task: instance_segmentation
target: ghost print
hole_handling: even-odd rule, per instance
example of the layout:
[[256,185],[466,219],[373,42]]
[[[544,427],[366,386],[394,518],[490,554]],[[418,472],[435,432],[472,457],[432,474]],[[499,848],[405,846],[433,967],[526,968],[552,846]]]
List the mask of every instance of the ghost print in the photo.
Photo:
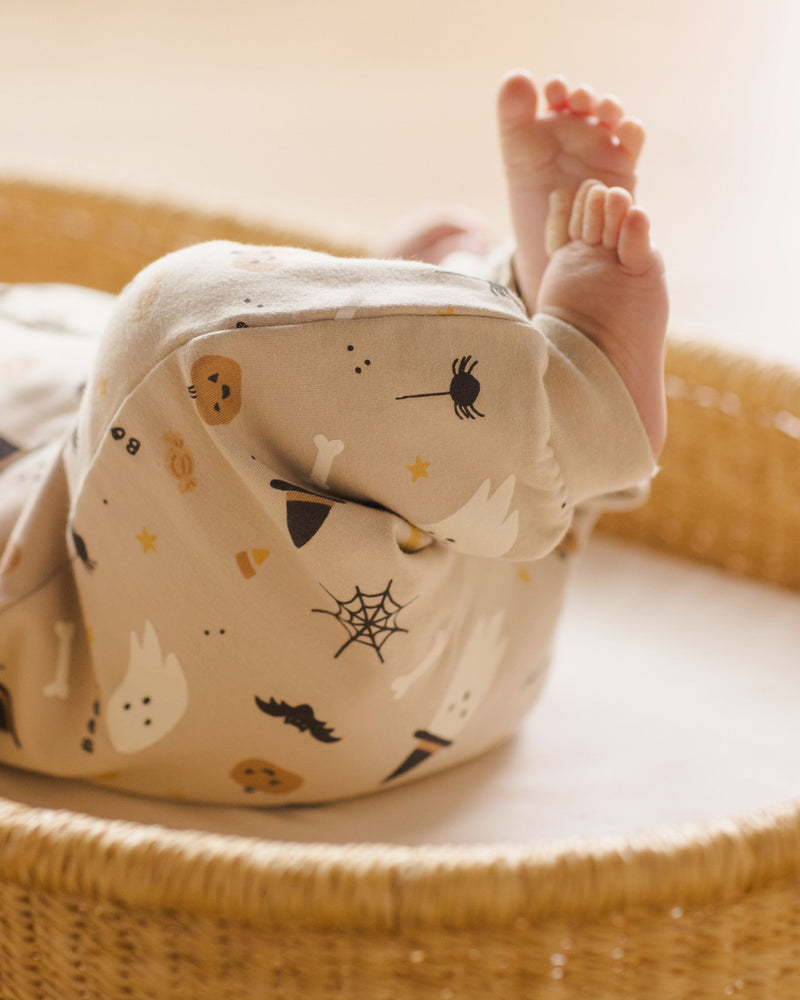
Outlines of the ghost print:
[[188,687],[180,663],[174,653],[163,654],[159,638],[152,623],[147,620],[141,640],[133,630],[130,634],[130,653],[127,673],[109,700],[105,713],[111,743],[118,752],[127,754],[143,750],[164,738],[180,721],[188,707]]
[[512,473],[492,494],[490,478],[485,479],[463,506],[442,520],[429,524],[419,524],[420,528],[441,541],[452,543],[457,550],[464,554],[495,558],[505,555],[516,542],[519,529],[518,510],[509,511],[515,487],[515,477]]
[[384,779],[385,783],[407,773],[436,753],[450,746],[475,714],[490,691],[508,646],[508,639],[501,633],[506,612],[501,608],[491,616],[478,619],[468,636],[443,697],[425,727],[413,732],[417,743],[400,765]]

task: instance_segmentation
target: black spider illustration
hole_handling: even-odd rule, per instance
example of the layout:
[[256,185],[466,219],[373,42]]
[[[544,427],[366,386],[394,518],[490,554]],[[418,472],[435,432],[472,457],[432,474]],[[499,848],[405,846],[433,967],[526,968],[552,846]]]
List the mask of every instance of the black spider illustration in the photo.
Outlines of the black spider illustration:
[[448,391],[443,392],[416,394],[394,397],[398,400],[434,396],[449,395],[454,403],[454,411],[459,419],[473,419],[477,416],[484,418],[484,414],[477,410],[474,405],[480,391],[480,381],[471,373],[478,363],[477,359],[470,364],[473,356],[469,355],[453,359],[452,370],[453,374]]

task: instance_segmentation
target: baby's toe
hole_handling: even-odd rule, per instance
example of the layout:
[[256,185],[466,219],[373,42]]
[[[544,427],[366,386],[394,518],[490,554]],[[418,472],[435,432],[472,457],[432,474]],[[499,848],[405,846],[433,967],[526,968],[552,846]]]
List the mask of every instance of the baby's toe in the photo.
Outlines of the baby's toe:
[[595,113],[599,123],[613,132],[621,122],[624,116],[623,108],[620,101],[615,97],[608,95],[598,101]]
[[544,93],[550,110],[555,111],[562,111],[568,109],[568,96],[569,90],[566,82],[562,76],[555,76],[547,80],[544,85]]
[[548,204],[549,211],[545,229],[545,241],[547,255],[551,256],[560,248],[569,242],[569,225],[573,200],[573,193],[566,189],[557,189],[550,193]]
[[649,217],[645,210],[638,206],[633,206],[626,213],[620,228],[618,248],[618,254],[621,265],[632,274],[642,274],[649,270],[657,262],[658,256],[651,244],[650,235],[650,222]]
[[644,143],[645,137],[644,129],[641,123],[636,119],[629,117],[625,117],[619,124],[616,130],[616,135],[621,147],[630,156],[634,159],[638,158]]
[[587,201],[590,191],[597,187],[605,190],[604,186],[597,179],[587,179],[581,184],[576,193],[573,201],[568,230],[570,239],[574,241],[583,239],[584,223]]
[[620,228],[623,220],[632,203],[632,197],[628,191],[619,187],[613,187],[608,190],[605,201],[605,218],[602,239],[603,246],[608,249],[615,250],[619,242]]
[[582,116],[589,116],[594,114],[597,104],[597,100],[593,90],[585,86],[579,86],[572,90],[568,96],[568,102],[569,110],[574,114]]
[[591,246],[599,244],[603,237],[605,218],[605,205],[607,190],[604,186],[597,185],[589,189],[586,199],[581,237],[584,243]]
[[535,119],[537,108],[537,90],[531,75],[525,71],[516,70],[507,74],[502,80],[497,100],[497,112],[501,133],[513,132],[520,126],[527,126]]

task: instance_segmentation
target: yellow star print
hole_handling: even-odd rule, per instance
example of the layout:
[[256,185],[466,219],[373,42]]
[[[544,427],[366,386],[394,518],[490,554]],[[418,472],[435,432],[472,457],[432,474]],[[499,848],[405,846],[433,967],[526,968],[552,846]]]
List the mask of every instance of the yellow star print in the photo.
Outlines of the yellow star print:
[[97,392],[99,396],[103,397],[107,396],[107,377],[100,377],[97,381]]
[[143,527],[142,534],[135,537],[142,543],[143,553],[145,553],[151,550],[158,552],[154,544],[158,536],[152,535],[148,533],[146,528]]
[[422,459],[421,456],[417,455],[414,465],[407,465],[406,468],[411,472],[412,478],[412,483],[416,482],[419,478],[429,478],[427,470],[431,463]]

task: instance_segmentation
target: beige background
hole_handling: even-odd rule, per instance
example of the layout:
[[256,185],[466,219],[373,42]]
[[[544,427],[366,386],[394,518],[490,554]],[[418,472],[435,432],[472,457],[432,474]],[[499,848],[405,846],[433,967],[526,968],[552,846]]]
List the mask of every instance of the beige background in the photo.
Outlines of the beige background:
[[800,10],[791,0],[573,0],[569,4],[527,0],[224,0],[7,0],[1,2],[0,77],[4,99],[0,104],[0,167],[136,184],[141,189],[211,199],[224,205],[253,204],[283,219],[360,238],[376,234],[397,214],[427,200],[462,200],[486,212],[502,233],[508,230],[494,134],[493,103],[497,81],[506,69],[526,65],[539,78],[556,71],[619,94],[649,128],[639,195],[654,214],[657,238],[670,264],[674,329],[689,330],[772,355],[800,361],[791,296],[797,283],[796,231],[800,228],[800,131],[794,65]]

